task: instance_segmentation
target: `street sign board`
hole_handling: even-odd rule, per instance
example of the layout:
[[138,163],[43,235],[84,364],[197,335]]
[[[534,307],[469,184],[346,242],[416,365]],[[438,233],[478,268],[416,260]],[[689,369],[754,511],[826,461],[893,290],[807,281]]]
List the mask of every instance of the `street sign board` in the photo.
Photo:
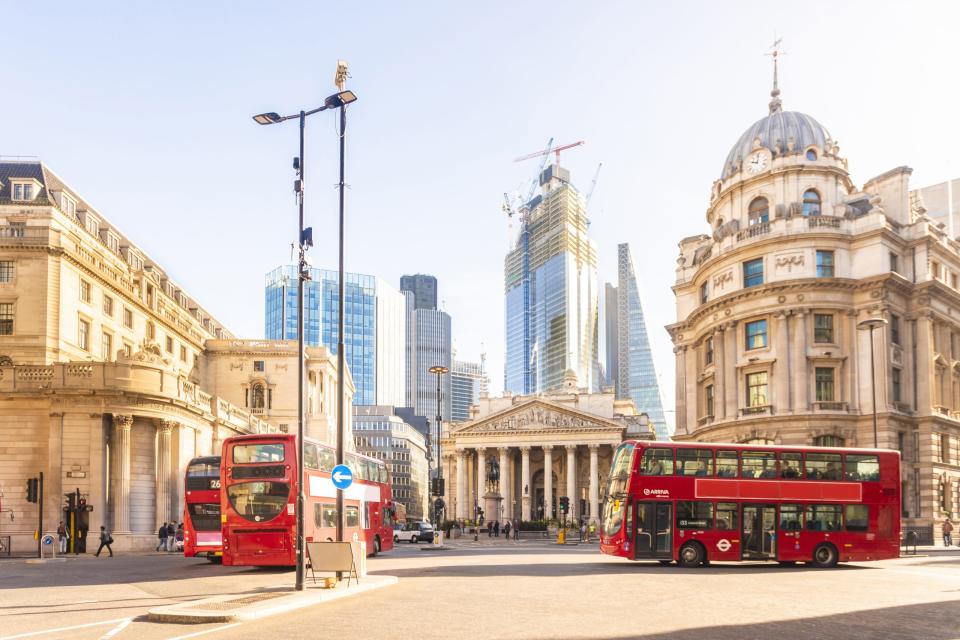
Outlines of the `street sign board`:
[[337,489],[344,490],[352,484],[353,478],[353,474],[350,468],[345,465],[338,465],[333,468],[331,475],[333,483]]

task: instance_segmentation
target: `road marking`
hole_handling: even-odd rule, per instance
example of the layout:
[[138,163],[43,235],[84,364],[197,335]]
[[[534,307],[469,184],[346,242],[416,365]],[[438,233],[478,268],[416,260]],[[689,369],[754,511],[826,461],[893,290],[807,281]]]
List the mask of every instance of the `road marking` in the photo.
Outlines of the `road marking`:
[[241,622],[235,623],[215,628],[184,635],[169,638],[166,640],[183,640],[218,631],[224,630],[238,626],[242,624]]
[[128,618],[112,629],[105,634],[101,636],[100,640],[108,640],[117,634],[125,628],[132,622],[132,618]]
[[31,632],[10,636],[6,636],[5,640],[12,640],[34,636],[48,634],[76,629],[86,628],[118,623],[128,620],[128,618],[121,618],[77,625]]

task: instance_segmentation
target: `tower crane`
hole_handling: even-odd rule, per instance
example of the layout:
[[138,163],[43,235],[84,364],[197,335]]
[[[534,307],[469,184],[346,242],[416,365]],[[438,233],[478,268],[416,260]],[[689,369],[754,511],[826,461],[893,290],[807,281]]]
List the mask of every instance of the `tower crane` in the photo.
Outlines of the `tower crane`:
[[556,158],[556,163],[559,167],[560,161],[560,152],[585,144],[585,141],[580,140],[573,143],[562,145],[552,149],[548,146],[546,150],[525,155],[514,159],[514,162],[519,162],[541,156],[546,156],[553,152]]

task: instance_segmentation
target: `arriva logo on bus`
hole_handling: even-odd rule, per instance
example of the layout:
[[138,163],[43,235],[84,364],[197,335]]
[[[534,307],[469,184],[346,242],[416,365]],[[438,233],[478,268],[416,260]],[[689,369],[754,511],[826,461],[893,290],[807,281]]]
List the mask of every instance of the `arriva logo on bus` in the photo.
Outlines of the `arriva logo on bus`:
[[665,489],[656,489],[644,488],[642,493],[646,496],[654,495],[653,496],[669,497],[669,490]]

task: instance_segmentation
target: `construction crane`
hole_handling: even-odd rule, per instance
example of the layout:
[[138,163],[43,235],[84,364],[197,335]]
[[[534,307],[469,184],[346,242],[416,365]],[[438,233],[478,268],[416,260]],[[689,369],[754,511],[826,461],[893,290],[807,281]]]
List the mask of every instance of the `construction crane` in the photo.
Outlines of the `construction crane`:
[[585,141],[580,140],[573,143],[562,145],[552,149],[548,146],[546,150],[525,155],[514,159],[514,162],[519,162],[541,156],[546,156],[553,152],[556,158],[556,163],[559,167],[560,161],[560,152],[585,144]]
[[551,152],[554,138],[550,138],[545,149],[539,152],[524,157],[527,159],[540,156],[544,158],[540,165],[536,174],[530,184],[526,194],[517,193],[521,200],[514,204],[507,193],[504,193],[504,201],[503,210],[511,217],[517,213],[522,213],[527,204],[532,200],[536,189],[539,183],[539,179],[545,167],[550,152]]
[[600,163],[597,168],[593,177],[590,188],[588,192],[585,197],[585,209],[589,209],[589,205],[596,187],[599,175],[603,165]]

